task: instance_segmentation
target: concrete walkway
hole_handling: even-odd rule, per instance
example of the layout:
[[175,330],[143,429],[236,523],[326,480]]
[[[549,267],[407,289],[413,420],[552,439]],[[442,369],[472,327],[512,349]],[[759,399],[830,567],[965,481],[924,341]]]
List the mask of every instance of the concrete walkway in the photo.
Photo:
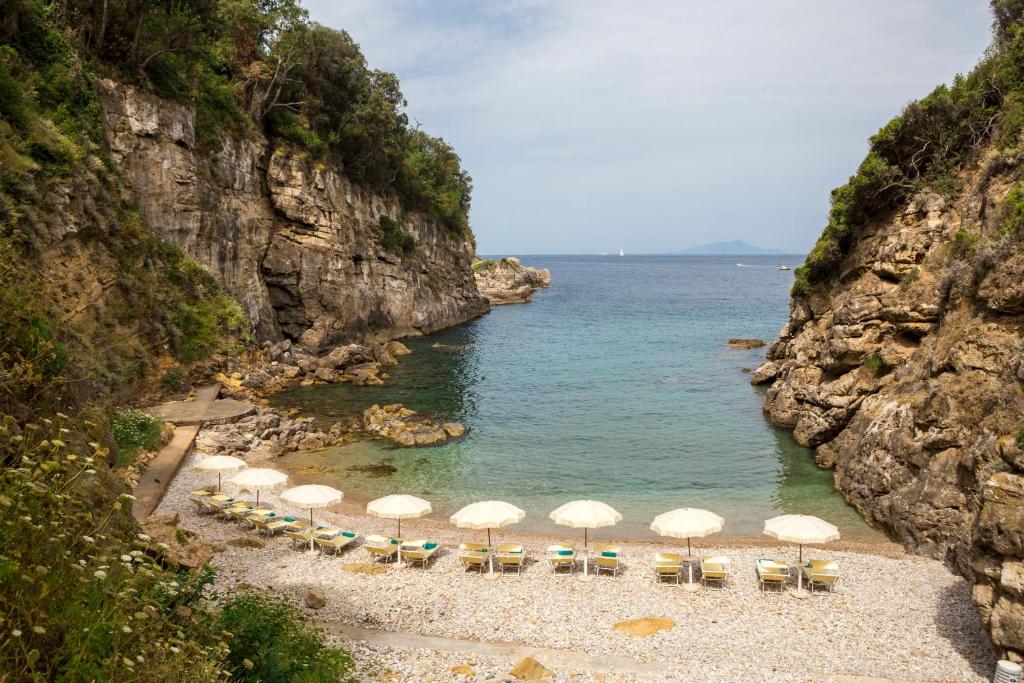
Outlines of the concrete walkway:
[[148,519],[159,503],[167,486],[173,477],[185,456],[191,451],[203,421],[202,417],[209,406],[215,403],[220,390],[220,383],[198,389],[194,400],[188,402],[190,415],[195,418],[192,423],[176,426],[172,438],[148,465],[142,474],[134,491],[133,514],[137,521],[143,523]]
[[[347,639],[395,649],[423,649],[505,661],[511,667],[522,658],[529,656],[555,672],[620,673],[629,673],[643,680],[661,681],[667,673],[678,671],[678,666],[662,662],[645,662],[627,657],[612,655],[590,655],[579,651],[528,646],[517,643],[478,641],[401,632],[393,632],[334,622],[320,622],[320,626],[330,633]],[[889,679],[841,675],[821,678],[826,683],[895,683]]]

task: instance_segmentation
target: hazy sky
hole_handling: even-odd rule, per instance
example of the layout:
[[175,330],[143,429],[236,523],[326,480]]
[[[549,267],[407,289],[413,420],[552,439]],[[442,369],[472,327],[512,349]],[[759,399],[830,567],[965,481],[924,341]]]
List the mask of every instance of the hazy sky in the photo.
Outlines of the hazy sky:
[[985,0],[646,0],[642,2],[565,1],[305,0],[313,20],[348,31],[361,46],[371,66],[395,72],[401,80],[410,117],[454,145],[475,181],[471,219],[481,254],[662,252],[729,238],[798,252],[810,248],[824,224],[830,189],[844,182],[866,153],[867,139],[908,102],[975,65],[989,41],[991,17]]

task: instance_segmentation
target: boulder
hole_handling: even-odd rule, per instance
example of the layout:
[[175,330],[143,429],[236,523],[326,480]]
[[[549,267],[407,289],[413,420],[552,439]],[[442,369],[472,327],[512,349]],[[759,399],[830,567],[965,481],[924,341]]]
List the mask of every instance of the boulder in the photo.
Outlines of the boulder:
[[527,656],[517,662],[509,673],[514,679],[522,681],[538,681],[553,680],[555,677],[555,672],[547,668],[535,659],[531,657]]
[[764,347],[765,345],[765,341],[760,339],[748,338],[732,338],[728,340],[728,344],[731,348],[741,350],[746,350]]
[[388,353],[395,357],[398,357],[408,355],[412,353],[410,349],[402,343],[396,340],[388,341],[384,346]]
[[774,381],[778,375],[781,369],[777,364],[771,361],[767,361],[756,369],[751,376],[750,381],[751,385],[760,385]]
[[308,591],[305,599],[305,603],[308,608],[315,610],[319,610],[326,606],[326,598],[322,590],[313,588]]
[[466,432],[465,428],[462,424],[454,422],[447,422],[443,424],[443,429],[449,438],[459,438]]

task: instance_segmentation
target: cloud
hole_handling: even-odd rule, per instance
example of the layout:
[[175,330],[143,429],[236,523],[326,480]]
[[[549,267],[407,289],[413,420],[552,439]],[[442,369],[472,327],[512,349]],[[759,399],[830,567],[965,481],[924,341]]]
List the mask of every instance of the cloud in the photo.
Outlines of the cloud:
[[314,20],[347,31],[361,44],[371,65],[395,72],[401,78],[411,117],[455,145],[476,182],[472,218],[481,253],[596,252],[623,247],[634,253],[670,250],[727,237],[794,250],[810,246],[823,226],[829,189],[844,181],[864,155],[867,137],[911,100],[975,65],[988,41],[990,18],[985,4],[952,1],[810,0],[687,2],[660,0],[636,3],[602,1],[424,2],[315,0],[307,3]]

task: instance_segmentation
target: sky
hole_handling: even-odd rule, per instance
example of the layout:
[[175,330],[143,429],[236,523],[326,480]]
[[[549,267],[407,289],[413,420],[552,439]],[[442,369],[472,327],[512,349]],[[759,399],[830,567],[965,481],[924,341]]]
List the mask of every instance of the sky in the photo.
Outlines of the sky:
[[406,97],[410,120],[453,144],[474,180],[471,220],[480,254],[665,253],[716,241],[737,240],[800,254],[812,247],[826,221],[829,191],[849,178],[867,151],[868,138],[908,103],[975,66],[990,40],[991,17],[985,0],[648,0],[644,2],[508,0],[304,0],[313,20],[348,32],[362,48],[370,66],[397,73]]

